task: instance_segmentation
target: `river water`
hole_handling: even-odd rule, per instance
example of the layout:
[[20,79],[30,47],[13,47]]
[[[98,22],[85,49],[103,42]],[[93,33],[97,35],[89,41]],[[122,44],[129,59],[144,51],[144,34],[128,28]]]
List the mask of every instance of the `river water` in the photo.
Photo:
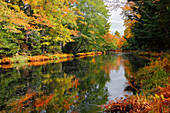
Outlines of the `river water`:
[[50,113],[54,112],[59,113],[65,113],[63,112],[72,113],[91,113],[100,112],[101,108],[96,106],[105,104],[112,100],[116,98],[124,97],[125,94],[130,95],[135,94],[135,89],[131,87],[130,83],[130,79],[137,70],[142,67],[146,64],[146,60],[140,58],[132,54],[122,53],[114,53],[110,52],[110,53],[104,55],[98,56],[94,56],[82,58],[75,58],[71,60],[59,63],[53,62],[39,66],[33,66],[21,64],[16,64],[9,68],[0,68],[0,112],[31,112]]

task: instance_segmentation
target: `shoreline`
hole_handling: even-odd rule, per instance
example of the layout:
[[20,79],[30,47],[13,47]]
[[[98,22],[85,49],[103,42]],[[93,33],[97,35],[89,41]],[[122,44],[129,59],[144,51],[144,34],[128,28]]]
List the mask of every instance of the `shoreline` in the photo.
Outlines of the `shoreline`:
[[7,57],[0,59],[0,68],[6,68],[4,69],[10,68],[26,66],[39,66],[44,65],[50,63],[57,63],[64,62],[69,60],[73,60],[74,58],[78,59],[91,56],[101,55],[106,53],[107,52],[102,52],[98,51],[100,52],[94,52],[80,53],[74,54],[76,55],[70,54],[51,54],[43,55],[31,56],[27,56],[19,55],[12,57]]

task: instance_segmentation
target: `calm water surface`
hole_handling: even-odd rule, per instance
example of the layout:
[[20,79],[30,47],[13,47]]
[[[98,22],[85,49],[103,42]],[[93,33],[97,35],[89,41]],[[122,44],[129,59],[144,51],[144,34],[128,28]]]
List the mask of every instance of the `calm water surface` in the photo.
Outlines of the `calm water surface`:
[[124,97],[124,93],[125,94],[131,95],[135,93],[134,89],[130,87],[129,82],[129,78],[141,67],[145,65],[146,61],[138,57],[131,54],[119,53],[109,53],[109,54],[98,56],[82,58],[80,59],[76,58],[70,61],[59,63],[54,63],[45,64],[41,66],[37,66],[19,65],[20,64],[13,65],[13,68],[0,68],[0,112],[31,112],[50,113],[54,112],[81,113],[91,113],[100,112],[101,110],[97,105],[107,104],[109,100],[113,100],[118,97]]

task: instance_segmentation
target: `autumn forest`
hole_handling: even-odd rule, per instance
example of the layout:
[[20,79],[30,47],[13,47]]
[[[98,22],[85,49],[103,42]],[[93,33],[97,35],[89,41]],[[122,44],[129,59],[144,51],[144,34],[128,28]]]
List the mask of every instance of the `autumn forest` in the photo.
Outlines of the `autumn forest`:
[[[0,0],[0,112],[4,113],[9,112],[65,112],[70,113],[99,112],[118,112],[116,111],[135,113],[133,112],[156,113],[168,113],[170,104],[170,94],[169,77],[170,69],[169,24],[169,8],[170,0],[128,0],[122,3],[121,0]],[[122,75],[126,82],[126,86],[123,92],[131,92],[131,95],[124,94],[120,99],[110,99],[113,95],[108,95],[114,92],[109,90],[109,83],[111,84],[113,74],[118,79]],[[115,10],[121,7],[125,30],[123,35],[117,31],[113,33],[110,30],[111,24],[109,21],[109,14],[110,10]],[[124,84],[124,79],[121,79],[120,83]],[[121,93],[116,95],[119,96],[124,93]],[[93,109],[88,109],[90,105]],[[116,89],[121,89],[121,86]]]

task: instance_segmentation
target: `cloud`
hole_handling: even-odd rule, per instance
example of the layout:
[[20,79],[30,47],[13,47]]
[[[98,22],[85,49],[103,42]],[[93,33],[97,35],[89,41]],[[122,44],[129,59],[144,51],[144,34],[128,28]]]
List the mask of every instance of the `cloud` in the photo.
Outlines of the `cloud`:
[[[121,15],[122,10],[123,9],[119,8],[115,11],[115,10],[110,11],[109,14],[110,15],[111,15],[109,19],[108,20],[111,24],[110,30],[113,35],[117,29],[118,32],[120,32],[121,36],[122,34],[123,36],[125,27],[123,26],[124,24],[123,18],[122,20],[123,15]],[[127,0],[121,0],[121,2],[125,2]]]
[[114,20],[110,21],[111,23],[111,25],[110,30],[113,35],[117,29],[118,32],[120,32],[121,36],[122,34],[123,36],[125,27],[122,25],[124,25],[123,21],[119,21]]

